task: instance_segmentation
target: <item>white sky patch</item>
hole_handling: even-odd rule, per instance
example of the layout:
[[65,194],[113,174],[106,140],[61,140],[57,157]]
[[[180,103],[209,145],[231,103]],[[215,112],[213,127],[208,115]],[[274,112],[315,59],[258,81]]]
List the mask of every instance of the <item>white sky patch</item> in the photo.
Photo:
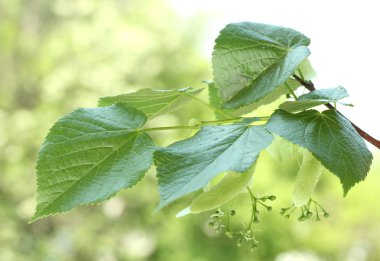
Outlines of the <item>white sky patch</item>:
[[312,53],[310,59],[318,75],[314,82],[317,88],[328,88],[340,85],[346,88],[350,96],[349,100],[354,104],[354,108],[346,108],[342,106],[338,109],[354,122],[370,134],[380,139],[380,118],[377,111],[380,111],[380,80],[376,80],[380,72],[380,52],[376,49],[380,47],[380,12],[379,2],[374,0],[363,0],[359,1],[347,0],[322,1],[280,0],[236,0],[232,1],[222,0],[217,1],[195,0],[190,1],[176,0],[167,0],[181,17],[188,18],[200,13],[209,15],[211,22],[207,28],[209,36],[204,46],[204,53],[210,60],[214,40],[225,25],[232,22],[248,21],[264,23],[290,27],[299,31],[311,38],[310,48]]

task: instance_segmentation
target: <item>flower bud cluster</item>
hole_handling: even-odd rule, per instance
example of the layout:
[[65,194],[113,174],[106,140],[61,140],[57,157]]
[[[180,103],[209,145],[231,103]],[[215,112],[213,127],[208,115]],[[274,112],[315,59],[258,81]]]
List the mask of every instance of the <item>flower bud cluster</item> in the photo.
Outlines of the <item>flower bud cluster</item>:
[[309,199],[308,203],[300,207],[296,207],[294,204],[289,207],[280,209],[280,214],[284,216],[285,218],[289,219],[292,214],[298,209],[300,210],[300,215],[298,218],[299,221],[305,221],[310,219],[314,217],[316,217],[315,221],[320,221],[322,216],[325,218],[329,217],[329,214],[319,203],[312,199]]

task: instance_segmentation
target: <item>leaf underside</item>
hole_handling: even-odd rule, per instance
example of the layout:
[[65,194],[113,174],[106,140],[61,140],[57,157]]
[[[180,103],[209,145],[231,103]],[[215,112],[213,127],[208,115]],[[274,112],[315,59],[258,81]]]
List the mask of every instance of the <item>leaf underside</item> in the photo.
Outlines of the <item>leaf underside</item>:
[[289,77],[293,75],[300,64],[310,53],[307,47],[310,42],[308,38],[302,34],[292,29],[276,26],[246,22],[227,25],[220,33],[216,41],[213,54],[212,62],[214,78],[214,82],[219,89],[224,108],[235,109],[259,101],[285,82]]
[[149,119],[166,113],[171,112],[183,106],[192,100],[191,95],[196,95],[200,93],[202,89],[195,90],[190,87],[182,89],[174,90],[157,90],[148,88],[139,90],[137,92],[131,93],[108,97],[104,97],[100,99],[98,105],[101,106],[106,106],[114,104],[119,103],[136,108],[144,113]]
[[40,151],[37,166],[37,209],[32,221],[48,215],[70,210],[76,206],[83,204],[92,204],[108,199],[122,189],[131,187],[141,179],[152,164],[154,145],[151,139],[147,134],[137,131],[146,121],[145,115],[136,109],[119,105],[114,105],[106,107],[78,109],[60,119],[51,129]]
[[268,146],[272,141],[272,135],[267,132],[262,126],[250,126],[245,123],[228,125],[203,127],[199,132],[192,137],[188,139],[174,143],[166,148],[159,148],[154,154],[154,158],[157,169],[160,197],[159,209],[187,194],[202,188],[214,177],[224,171],[244,172],[255,162],[260,152]]
[[295,112],[312,108],[321,105],[329,103],[338,102],[344,105],[351,106],[353,105],[345,103],[338,101],[344,98],[348,97],[348,94],[344,87],[338,86],[340,87],[333,88],[316,90],[298,97],[298,100],[294,101],[287,101],[280,105],[280,108],[286,111],[291,112]]
[[278,135],[291,142],[307,149],[330,171],[340,178],[345,195],[352,186],[358,182],[365,179],[370,167],[372,160],[372,155],[366,146],[364,141],[352,126],[349,121],[336,111],[332,110],[326,110],[321,113],[315,110],[304,111],[296,114],[292,114],[282,110],[277,110],[272,116],[267,125],[267,129],[271,132]]

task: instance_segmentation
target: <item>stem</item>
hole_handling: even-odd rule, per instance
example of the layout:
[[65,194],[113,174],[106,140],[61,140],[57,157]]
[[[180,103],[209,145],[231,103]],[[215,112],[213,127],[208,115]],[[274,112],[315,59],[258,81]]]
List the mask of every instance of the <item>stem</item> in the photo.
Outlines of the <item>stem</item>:
[[208,108],[228,118],[233,118],[236,117],[232,115],[223,111],[223,110],[217,108],[197,97],[188,93],[185,94],[187,95],[199,103]]
[[[356,130],[360,136],[379,149],[380,149],[380,140],[378,140],[370,135],[355,124],[352,122],[346,117],[343,114],[336,110],[336,112],[340,114],[342,116],[347,119]],[[294,74],[293,77],[307,89],[311,92],[312,91],[316,90],[312,81],[305,81],[301,79],[301,78]],[[335,110],[334,106],[329,103],[325,104],[325,106],[331,110]]]
[[247,189],[250,195],[251,199],[252,207],[252,211],[250,219],[249,225],[247,229],[247,230],[251,228],[253,222],[255,209],[256,199],[249,187],[247,185]]
[[[236,118],[226,119],[222,120],[208,121],[200,121],[195,125],[184,125],[174,126],[156,127],[152,128],[138,129],[138,131],[142,131],[146,132],[151,131],[162,131],[166,130],[187,129],[199,129],[204,126],[215,126],[221,124],[229,123],[233,123],[241,121],[244,119],[248,119],[250,118],[238,117]],[[263,116],[265,117],[255,117],[259,119],[256,121],[266,121],[270,118],[267,116]]]
[[290,92],[296,101],[297,99],[298,101],[298,97],[297,96],[288,84],[285,82],[285,85]]
[[227,218],[227,224],[226,231],[230,231],[230,221],[231,207],[230,207],[228,211]]
[[151,128],[141,129],[139,131],[149,132],[147,131],[162,131],[167,130],[184,129],[198,129],[201,127],[198,125],[194,125],[192,126],[176,126],[160,127]]
[[210,121],[201,121],[198,123],[202,126],[205,125],[213,125],[219,123],[232,123],[237,121],[241,121],[245,118],[243,117],[236,117],[236,118],[220,120]]

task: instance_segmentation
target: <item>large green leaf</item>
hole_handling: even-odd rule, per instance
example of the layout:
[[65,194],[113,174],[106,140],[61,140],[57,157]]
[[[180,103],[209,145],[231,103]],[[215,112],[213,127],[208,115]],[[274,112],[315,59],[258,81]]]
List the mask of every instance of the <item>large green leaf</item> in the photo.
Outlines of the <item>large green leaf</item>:
[[298,100],[294,101],[288,101],[280,105],[280,108],[289,112],[295,112],[315,107],[320,105],[325,104],[332,102],[338,102],[344,105],[348,106],[352,106],[351,104],[339,102],[339,100],[349,96],[344,87],[339,86],[335,88],[323,89],[316,90],[298,97]]
[[139,90],[137,92],[131,93],[108,97],[104,97],[99,100],[99,106],[107,106],[113,104],[120,103],[137,108],[145,114],[148,118],[152,118],[175,110],[189,102],[192,98],[191,96],[199,93],[202,89],[193,90],[191,87],[177,90],[157,90],[148,88]]
[[307,150],[303,150],[303,157],[297,176],[294,187],[293,194],[293,202],[296,207],[300,207],[303,205],[307,204],[313,193],[320,177],[322,173],[323,168],[320,162]]
[[195,191],[205,186],[210,180],[223,171],[227,171],[244,172],[255,162],[260,152],[268,146],[272,141],[272,135],[267,132],[262,126],[251,126],[246,122],[244,123],[219,126],[207,126],[202,128],[197,134],[190,138],[173,144],[166,148],[158,149],[154,154],[155,163],[157,167],[159,190],[161,198],[158,209],[181,197],[187,194]]
[[[208,86],[209,96],[209,100],[211,105],[221,110],[230,115],[235,117],[250,113],[262,106],[274,102],[282,96],[286,95],[290,93],[288,88],[292,89],[293,91],[302,85],[299,82],[291,78],[289,78],[286,82],[269,94],[264,98],[257,102],[235,109],[229,109],[223,108],[221,100],[219,96],[217,87],[215,86],[214,82],[207,82]],[[218,113],[220,112],[215,112],[216,119],[226,119],[225,115]]]
[[37,209],[33,220],[52,214],[70,210],[78,205],[96,203],[109,198],[122,189],[131,187],[141,179],[152,164],[153,158],[154,145],[150,137],[145,133],[136,130],[146,122],[146,116],[136,109],[119,105],[114,105],[106,107],[78,109],[60,119],[51,129],[41,149],[37,165]]
[[306,46],[310,43],[309,39],[302,34],[292,29],[276,26],[246,22],[227,25],[220,33],[215,44],[212,61],[214,78],[214,82],[219,89],[225,108],[238,108],[259,101],[273,91],[287,80],[290,76],[294,74],[299,65],[310,53]]
[[309,110],[296,114],[292,114],[282,110],[277,110],[272,116],[267,125],[267,129],[271,132],[307,149],[329,170],[340,178],[344,191],[346,195],[348,191],[355,183],[365,179],[370,167],[372,160],[372,155],[366,146],[365,142],[356,131],[348,120],[337,112],[333,110],[328,110],[321,113],[315,110]]
[[[214,107],[220,110],[225,111],[228,113],[227,110],[223,110],[222,107],[222,103],[218,93],[218,90],[213,81],[207,81],[205,82],[208,86],[209,103]],[[226,115],[219,113],[221,112],[215,111],[215,118],[218,120],[225,119],[226,117]],[[231,114],[231,115],[236,116],[236,115]]]
[[212,187],[208,190],[202,193],[191,203],[190,208],[190,212],[195,214],[214,209],[223,205],[227,203],[238,194],[245,190],[246,192],[246,187],[250,185],[252,179],[255,163],[253,166],[243,173],[239,173],[230,171],[226,172],[224,178],[218,183]]

